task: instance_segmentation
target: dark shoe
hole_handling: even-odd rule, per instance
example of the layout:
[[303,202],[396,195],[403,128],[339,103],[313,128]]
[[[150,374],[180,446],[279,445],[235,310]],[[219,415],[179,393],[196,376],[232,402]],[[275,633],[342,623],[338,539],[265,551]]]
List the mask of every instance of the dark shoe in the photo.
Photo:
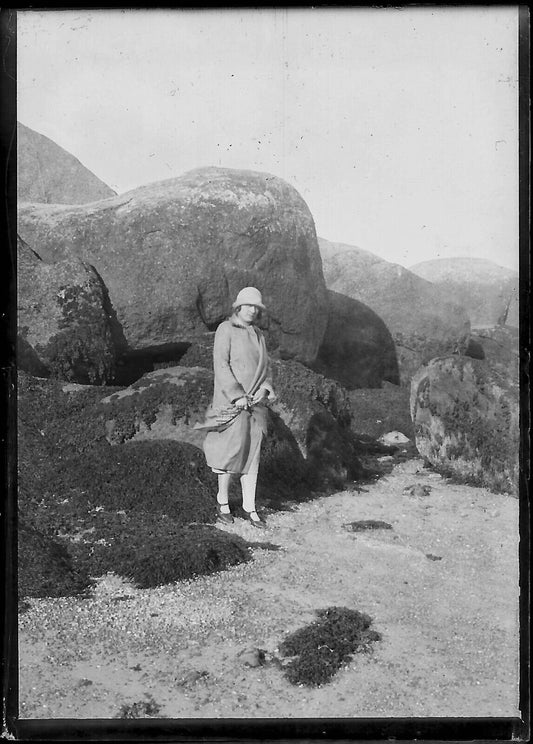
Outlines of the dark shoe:
[[231,513],[223,513],[221,510],[221,505],[217,503],[217,512],[218,520],[224,523],[228,524],[232,524],[234,523],[234,519]]
[[252,519],[251,515],[255,512],[247,512],[243,510],[246,520],[255,527],[261,529],[266,529],[267,527],[266,521],[256,512],[254,513],[258,515],[259,520]]

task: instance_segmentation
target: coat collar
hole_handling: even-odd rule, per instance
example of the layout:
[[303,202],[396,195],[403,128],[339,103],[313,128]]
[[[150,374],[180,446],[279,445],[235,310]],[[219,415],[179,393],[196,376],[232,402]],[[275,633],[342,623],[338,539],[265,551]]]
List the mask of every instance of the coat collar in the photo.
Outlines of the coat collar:
[[234,327],[242,329],[247,329],[251,327],[254,328],[253,323],[249,326],[245,324],[240,322],[236,319],[232,318],[231,323]]

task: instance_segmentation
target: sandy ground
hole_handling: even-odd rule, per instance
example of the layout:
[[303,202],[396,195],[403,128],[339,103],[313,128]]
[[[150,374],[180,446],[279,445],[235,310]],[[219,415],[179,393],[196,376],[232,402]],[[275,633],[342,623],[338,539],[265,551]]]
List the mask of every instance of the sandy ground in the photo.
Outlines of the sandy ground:
[[[390,475],[358,491],[345,491],[269,516],[269,529],[262,532],[239,520],[225,528],[264,545],[253,549],[253,561],[214,575],[150,590],[138,590],[122,579],[110,577],[100,581],[91,598],[30,599],[30,609],[19,616],[20,718],[115,718],[126,705],[144,702],[144,714],[163,718],[452,717],[518,717],[518,500],[508,495],[496,495],[479,488],[454,485],[427,470],[415,459],[396,465]],[[277,665],[248,666],[241,651],[262,648],[269,660],[286,634],[314,620],[314,610],[336,605],[368,613],[382,636],[371,654],[359,654],[327,684],[317,689],[290,685]],[[392,524],[392,529],[353,533],[342,526],[347,522],[374,519]],[[403,490],[414,483],[431,486],[429,495],[407,495]]]

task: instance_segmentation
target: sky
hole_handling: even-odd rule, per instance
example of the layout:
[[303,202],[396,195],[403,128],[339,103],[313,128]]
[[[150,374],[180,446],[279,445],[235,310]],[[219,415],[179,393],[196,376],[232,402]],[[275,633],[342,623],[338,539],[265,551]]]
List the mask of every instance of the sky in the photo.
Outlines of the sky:
[[518,5],[481,7],[228,9],[17,11],[17,120],[61,145],[117,193],[180,175],[193,168],[213,166],[260,171],[280,177],[297,189],[311,210],[320,238],[350,244],[407,267],[425,260],[463,256],[485,258],[505,267],[518,269]]

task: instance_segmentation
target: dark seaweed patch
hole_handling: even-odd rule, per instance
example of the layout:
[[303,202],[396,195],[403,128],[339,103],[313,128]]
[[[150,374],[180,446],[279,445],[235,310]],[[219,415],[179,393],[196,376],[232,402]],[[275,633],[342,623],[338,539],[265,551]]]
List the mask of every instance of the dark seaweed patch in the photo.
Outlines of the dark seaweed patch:
[[372,643],[381,639],[380,634],[370,628],[372,621],[369,615],[344,607],[331,607],[317,612],[318,619],[308,626],[300,629],[289,635],[280,646],[280,652],[285,656],[294,657],[285,667],[285,676],[293,684],[315,687],[329,682],[341,667],[353,660],[352,653],[369,652]]
[[361,520],[343,524],[343,528],[349,531],[353,532],[357,532],[371,530],[381,530],[383,529],[388,530],[392,530],[392,525],[384,521],[376,520]]

